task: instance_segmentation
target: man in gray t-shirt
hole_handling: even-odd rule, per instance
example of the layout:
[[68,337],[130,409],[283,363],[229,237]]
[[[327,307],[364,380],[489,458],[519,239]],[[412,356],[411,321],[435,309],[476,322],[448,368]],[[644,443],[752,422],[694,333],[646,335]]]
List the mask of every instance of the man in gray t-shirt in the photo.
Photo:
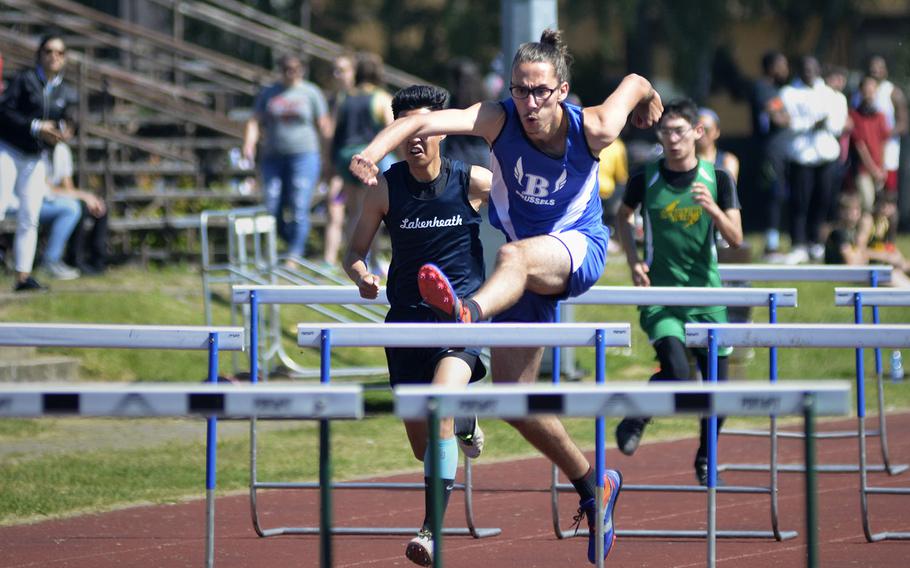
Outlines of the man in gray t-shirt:
[[[317,86],[303,79],[304,65],[299,57],[288,55],[280,59],[282,81],[265,88],[258,96],[254,105],[254,113],[246,125],[243,148],[244,158],[255,161],[257,143],[261,142],[260,157],[266,208],[276,217],[279,235],[288,243],[287,253],[290,258],[303,258],[309,230],[309,204],[321,170],[320,141],[331,134],[331,122],[324,96]],[[284,221],[284,207],[290,208],[291,222]]]

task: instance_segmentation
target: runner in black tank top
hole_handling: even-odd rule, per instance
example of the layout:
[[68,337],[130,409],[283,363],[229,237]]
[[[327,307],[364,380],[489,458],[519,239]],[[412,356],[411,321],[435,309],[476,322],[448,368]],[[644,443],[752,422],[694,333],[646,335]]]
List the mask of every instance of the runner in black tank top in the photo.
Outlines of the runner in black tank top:
[[[440,317],[423,303],[417,285],[417,272],[426,262],[438,265],[450,276],[453,287],[460,294],[471,295],[484,281],[483,254],[479,239],[480,205],[487,200],[492,180],[490,170],[441,157],[438,152],[442,136],[409,138],[398,150],[405,160],[392,165],[380,179],[377,187],[367,193],[344,263],[345,270],[366,298],[375,298],[379,291],[379,277],[369,272],[365,259],[380,224],[384,222],[391,236],[392,257],[387,286],[387,294],[391,307],[386,322],[438,323]],[[442,386],[463,386],[484,376],[486,370],[479,358],[479,350],[440,346],[431,348],[386,348],[391,383],[429,383]],[[477,457],[483,444],[483,434],[474,419],[455,426],[453,419],[442,419],[440,425],[441,471],[445,489],[444,507],[453,486],[458,462],[456,444],[470,457]],[[422,113],[443,107],[448,96],[445,90],[427,86],[411,86],[397,93],[393,101],[395,116]],[[433,561],[433,545],[429,518],[425,517],[422,530],[407,545],[406,556],[417,565],[430,566]],[[421,422],[406,422],[405,426],[414,455],[423,462],[428,451],[426,425]]]

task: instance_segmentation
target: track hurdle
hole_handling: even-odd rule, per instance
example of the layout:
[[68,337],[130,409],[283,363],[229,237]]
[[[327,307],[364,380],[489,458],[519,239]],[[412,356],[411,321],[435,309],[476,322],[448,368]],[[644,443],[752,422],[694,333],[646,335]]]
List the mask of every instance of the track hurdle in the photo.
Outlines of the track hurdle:
[[[5,323],[0,325],[0,345],[7,346],[150,349],[179,350],[208,350],[208,382],[217,383],[219,350],[240,351],[244,350],[244,336],[242,328],[234,327],[142,326],[94,324],[59,324]],[[214,494],[216,482],[216,454],[217,418],[211,417],[207,421],[206,486],[206,566],[211,567],[214,562]]]
[[[396,415],[403,419],[427,419],[431,433],[437,426],[440,417],[472,415],[505,418],[520,418],[535,414],[556,414],[564,416],[595,416],[600,423],[607,416],[671,416],[680,414],[713,415],[767,415],[769,411],[779,415],[803,415],[807,439],[811,441],[816,414],[844,415],[849,410],[849,384],[843,381],[766,384],[653,384],[649,385],[612,383],[608,386],[554,385],[512,385],[478,389],[462,389],[403,386],[396,388]],[[815,477],[806,476],[806,503],[807,567],[817,567],[817,518]],[[708,510],[707,565],[712,568],[716,565],[716,505],[712,502]],[[598,508],[596,566],[603,567],[603,528],[602,495],[603,487],[598,485]],[[442,568],[442,540],[438,529],[442,521],[438,508],[433,516],[434,548],[434,566]],[[601,438],[596,447],[596,475],[602,480],[605,467],[605,449]],[[810,442],[806,447],[807,469],[812,472],[815,458],[815,446]],[[436,481],[437,494],[441,493],[441,483]],[[438,465],[439,456],[434,454],[433,458]]]
[[[329,382],[331,347],[425,347],[439,344],[466,347],[521,347],[594,346],[597,379],[601,384],[605,379],[605,361],[606,347],[628,347],[630,343],[630,324],[499,324],[481,323],[468,325],[460,324],[395,324],[299,324],[298,329],[298,345],[302,347],[319,348],[324,372],[323,382]],[[480,536],[498,535],[501,529],[469,529],[445,529],[446,534]],[[378,534],[415,534],[418,528],[387,529]],[[604,424],[602,418],[597,424],[595,436],[602,446],[604,438]],[[466,509],[471,502],[471,480],[466,478],[464,482]],[[351,531],[378,530],[358,528],[335,528],[336,533],[347,534]],[[601,475],[597,483],[604,483]]]
[[[910,290],[894,288],[885,289],[871,288],[835,288],[835,304],[839,306],[853,306],[856,323],[862,323],[862,310],[864,306],[883,307],[910,307]],[[864,533],[868,541],[873,542],[881,540],[910,540],[910,532],[882,532],[876,533],[872,531],[869,516],[867,494],[883,494],[906,495],[910,494],[910,487],[891,488],[875,487],[869,486],[866,473],[870,471],[879,471],[883,468],[872,466],[867,466],[861,461],[860,479],[862,503],[862,510]],[[883,373],[878,373],[877,378],[877,389],[879,412],[879,434],[881,442],[884,470],[891,475],[906,471],[908,466],[904,464],[891,465],[887,443],[887,432],[884,396]],[[860,424],[859,435],[865,437],[864,425],[865,407],[858,407]],[[857,365],[863,360],[862,349],[857,347]]]
[[[363,415],[362,389],[358,386],[286,386],[151,384],[20,384],[0,385],[0,418],[18,417],[69,416],[94,417],[166,417],[179,416],[206,417],[208,421],[227,418],[318,419],[321,425],[319,474],[321,489],[320,524],[322,528],[320,544],[320,567],[330,568],[332,564],[331,521],[331,471],[328,423],[330,419],[360,419]],[[213,533],[207,530],[206,565],[213,565]],[[207,512],[207,529],[211,529],[210,518]]]
[[[627,305],[694,306],[717,305],[729,307],[754,307],[767,306],[769,310],[769,323],[777,323],[777,308],[797,306],[797,291],[792,288],[775,289],[771,288],[625,287],[594,287],[578,297],[566,299],[563,303],[575,305]],[[726,486],[719,488],[720,493],[769,494],[771,513],[771,531],[718,530],[716,535],[721,538],[773,538],[779,542],[797,537],[797,531],[781,531],[779,517],[777,457],[778,453],[776,420],[771,417],[770,477],[768,486]],[[650,530],[638,530],[618,533],[623,536],[656,537],[707,537],[706,531]],[[558,470],[554,465],[552,473],[553,517],[555,530],[558,538],[565,538],[572,535],[561,529],[558,523],[558,502],[557,491],[571,491],[571,484],[558,484]],[[630,485],[624,486],[627,491],[706,492],[707,488],[697,485]],[[770,380],[773,384],[777,379],[777,351],[773,348],[770,352]],[[559,383],[558,365],[554,364],[553,383]]]
[[[872,347],[903,348],[910,347],[910,325],[828,324],[782,324],[774,325],[734,324],[686,324],[687,345],[708,348],[712,364],[712,373],[716,373],[717,348],[721,346],[766,347],[774,346],[796,348],[821,347],[848,348],[868,348]],[[856,406],[858,421],[859,455],[859,470],[861,481],[861,503],[864,534],[869,542],[888,539],[902,540],[910,538],[910,533],[872,533],[868,517],[867,493],[910,494],[910,488],[868,488],[866,478],[866,455],[864,373],[864,362],[860,352],[855,359],[856,371]],[[716,450],[716,421],[713,422],[709,438],[709,454]],[[709,456],[709,487],[716,475],[716,457]],[[817,471],[806,469],[807,476],[814,476]]]
[[[793,266],[750,264],[720,264],[718,268],[722,282],[748,282],[755,281],[778,282],[782,281],[864,283],[874,287],[890,282],[893,267],[884,265],[807,265]],[[880,350],[876,348],[876,373],[882,374],[882,363]],[[873,306],[874,324],[879,322],[878,308]]]
[[[233,286],[232,291],[232,304],[249,304],[250,332],[250,365],[252,382],[258,382],[260,359],[269,360],[270,354],[260,357],[259,336],[259,315],[262,306],[301,305],[316,308],[322,305],[336,305],[363,306],[379,308],[388,305],[384,287],[376,300],[362,299],[356,286],[303,286],[271,285],[267,286]],[[314,534],[319,530],[315,527],[284,527],[268,528],[263,525],[258,504],[258,490],[263,489],[298,489],[317,488],[316,484],[308,482],[286,482],[260,481],[258,474],[258,433],[255,419],[250,426],[250,491],[251,516],[254,529],[260,537],[276,536],[286,534]],[[466,523],[470,534],[476,538],[491,536],[487,529],[476,529],[470,495],[471,471],[470,460],[465,459],[465,484],[456,484],[456,488],[466,490]],[[423,485],[410,483],[344,482],[335,487],[353,489],[422,489]],[[338,376],[387,373],[385,366],[336,372]],[[383,534],[375,532],[382,529],[369,528],[367,532],[349,532],[346,534]]]
[[[744,282],[757,281],[780,282],[835,282],[867,284],[872,288],[891,281],[892,267],[883,265],[863,265],[859,266],[839,265],[805,265],[795,266],[748,264],[721,264],[718,269],[723,282]],[[769,471],[771,464],[720,464],[720,471]],[[819,471],[827,473],[858,471],[858,464],[819,464]],[[768,430],[749,430],[725,429],[723,435],[754,436],[770,436],[772,428]],[[802,472],[802,466],[795,464],[779,464],[779,472]],[[850,437],[856,435],[852,431],[819,433],[819,437]],[[876,372],[881,377],[883,367],[880,349],[875,348]],[[801,439],[803,435],[801,432],[777,432],[777,437]],[[873,323],[879,323],[878,306],[873,306]],[[878,471],[883,469],[883,465],[872,465],[869,469]],[[880,435],[880,431],[870,431],[866,435]],[[777,348],[770,348],[772,353]]]

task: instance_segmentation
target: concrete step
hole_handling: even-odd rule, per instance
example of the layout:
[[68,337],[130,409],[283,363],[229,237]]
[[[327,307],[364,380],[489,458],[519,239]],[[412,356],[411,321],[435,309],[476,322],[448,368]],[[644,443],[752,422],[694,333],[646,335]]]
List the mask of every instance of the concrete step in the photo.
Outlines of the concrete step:
[[79,359],[65,356],[42,356],[12,360],[0,360],[0,382],[18,382],[35,381],[64,382],[77,381],[79,377]]
[[0,348],[0,362],[15,361],[33,358],[36,356],[37,351],[37,347],[9,347],[5,346]]

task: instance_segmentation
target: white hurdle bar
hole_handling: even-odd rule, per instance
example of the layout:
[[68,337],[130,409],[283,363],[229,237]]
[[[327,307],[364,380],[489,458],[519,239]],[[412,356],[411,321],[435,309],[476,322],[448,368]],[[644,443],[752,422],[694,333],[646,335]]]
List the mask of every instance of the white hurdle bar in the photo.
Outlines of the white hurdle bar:
[[[22,417],[65,416],[94,417],[158,417],[183,416],[217,418],[319,419],[323,425],[330,419],[359,419],[363,417],[362,387],[314,385],[308,386],[266,385],[261,386],[212,384],[191,385],[183,384],[30,384],[0,385],[0,418]],[[321,491],[320,524],[323,529],[320,542],[320,567],[332,567],[331,523],[331,471],[329,437],[327,432],[320,439],[320,464],[319,471]],[[207,551],[206,562],[211,561]]]
[[[776,325],[732,324],[686,324],[687,345],[708,348],[712,362],[716,362],[717,348],[723,346],[818,348],[869,348],[873,347],[900,348],[910,348],[910,325],[830,324],[780,324]],[[857,351],[856,360],[857,417],[859,446],[859,470],[861,482],[861,507],[863,511],[863,527],[866,538],[869,542],[888,539],[899,540],[910,539],[910,533],[902,532],[873,533],[870,528],[868,517],[867,493],[905,494],[910,492],[903,488],[867,488],[865,415],[864,378],[864,363],[861,353]],[[716,431],[712,431],[714,448],[709,438],[709,471],[716,469],[716,455],[710,455],[716,447]],[[815,475],[815,470],[806,470],[806,476]]]
[[[362,298],[356,286],[302,286],[235,286],[232,290],[232,303],[237,304],[249,304],[251,329],[250,340],[250,362],[251,376],[258,379],[258,318],[260,305],[305,305],[310,306],[326,304],[384,306],[388,305],[384,286],[375,300]],[[259,481],[258,476],[258,435],[255,419],[251,422],[250,471],[250,488],[251,514],[254,530],[262,537],[290,534],[314,534],[318,529],[314,527],[292,527],[264,528],[260,517],[257,494],[259,489],[302,489],[317,488],[314,483]],[[476,539],[499,534],[499,529],[477,528],[474,518],[471,487],[472,477],[472,467],[471,460],[464,458],[465,482],[454,487],[465,491],[466,530],[453,529],[456,534],[469,534]],[[422,489],[424,484],[401,482],[345,482],[336,484],[336,488],[353,489],[386,489],[407,490]],[[346,527],[338,531],[346,534],[401,534],[408,529],[392,528],[390,533],[385,528],[367,527]],[[383,367],[380,371],[384,373],[388,370]]]
[[[578,305],[655,305],[692,307],[710,305],[719,305],[727,307],[769,307],[769,322],[776,323],[778,307],[796,308],[798,304],[796,288],[721,288],[699,287],[622,287],[604,286],[592,288],[580,296],[567,299],[563,303]],[[723,538],[773,538],[779,541],[795,538],[799,534],[795,531],[784,531],[780,529],[777,461],[778,447],[776,419],[771,416],[770,437],[769,486],[765,487],[727,486],[718,489],[722,493],[757,493],[768,494],[770,498],[770,509],[771,531],[719,530],[717,536]],[[662,485],[626,485],[629,491],[673,491],[704,492],[707,488],[695,485],[674,486]],[[676,531],[642,530],[626,532],[626,536],[654,537],[659,536],[707,536],[706,531]],[[777,349],[771,349],[769,355],[770,383],[777,381]],[[553,502],[554,527],[558,537],[563,538],[568,535],[558,527],[558,503],[554,497]],[[554,465],[552,474],[554,487],[562,491],[571,491],[571,484],[557,484],[558,472]],[[553,383],[559,383],[558,365],[554,364]]]
[[[587,346],[595,348],[595,373],[598,384],[605,381],[607,347],[627,347],[631,345],[630,324],[549,324],[505,323],[447,324],[392,323],[384,324],[299,324],[298,329],[298,346],[320,349],[324,383],[330,380],[331,347],[427,347],[438,346],[479,347],[524,347]],[[602,450],[596,459],[598,475],[598,495],[603,495],[603,480],[604,458]],[[605,435],[604,419],[597,420],[595,435],[598,446],[602,449]],[[465,479],[466,508],[471,501],[471,480]],[[465,534],[459,529],[447,529],[446,534]],[[416,529],[402,529],[402,534],[413,534]],[[434,539],[442,536],[434,533]],[[498,534],[501,529],[492,529]],[[431,451],[435,448],[431,442]]]
[[[835,306],[853,306],[855,323],[862,323],[862,311],[865,306],[882,307],[910,307],[910,290],[903,288],[835,288]],[[880,438],[883,466],[867,466],[866,471],[885,471],[893,476],[908,470],[907,464],[891,464],[888,446],[886,416],[884,396],[883,373],[877,372],[877,393],[879,429],[878,434]],[[862,512],[864,532],[868,541],[899,539],[910,539],[910,532],[886,532],[874,533],[871,529],[866,494],[910,494],[910,487],[894,488],[872,487],[867,485],[867,475],[861,475]],[[859,420],[865,419],[865,404],[858,405]],[[857,348],[857,365],[863,362],[862,350]],[[874,312],[875,317],[879,314]]]
[[[606,385],[513,385],[476,389],[437,388],[402,386],[396,388],[396,414],[403,419],[427,418],[430,432],[437,427],[439,418],[473,415],[516,419],[536,414],[556,414],[564,416],[595,416],[601,422],[605,416],[671,416],[683,413],[701,415],[767,415],[772,412],[778,415],[793,414],[804,416],[807,435],[812,436],[815,414],[843,415],[849,410],[849,384],[844,381],[828,381],[766,385],[734,384],[653,384],[649,385],[613,383]],[[806,502],[807,566],[817,567],[817,528],[814,478],[807,477]],[[713,510],[708,511],[707,567],[714,568],[716,564],[716,539]],[[603,567],[603,516],[601,500],[598,498],[596,566]],[[434,514],[434,566],[442,567],[442,541],[436,538],[441,519],[439,514]],[[811,472],[815,457],[814,446],[806,445],[806,463]],[[598,455],[603,453],[603,446],[598,444]],[[434,479],[438,493],[442,485]]]
[[865,265],[861,266],[839,265],[812,265],[790,266],[767,264],[719,264],[718,269],[722,282],[744,282],[755,281],[778,282],[809,281],[832,282],[846,282],[867,283],[871,286],[877,286],[891,281],[892,267],[883,265]]
[[[237,327],[124,325],[106,324],[19,323],[1,323],[0,328],[0,346],[17,346],[92,348],[159,349],[168,350],[208,350],[208,382],[218,383],[218,350],[244,351],[244,329]],[[206,490],[207,509],[206,518],[206,567],[214,566],[214,496],[216,480],[216,457],[217,419],[212,417],[207,419]]]

